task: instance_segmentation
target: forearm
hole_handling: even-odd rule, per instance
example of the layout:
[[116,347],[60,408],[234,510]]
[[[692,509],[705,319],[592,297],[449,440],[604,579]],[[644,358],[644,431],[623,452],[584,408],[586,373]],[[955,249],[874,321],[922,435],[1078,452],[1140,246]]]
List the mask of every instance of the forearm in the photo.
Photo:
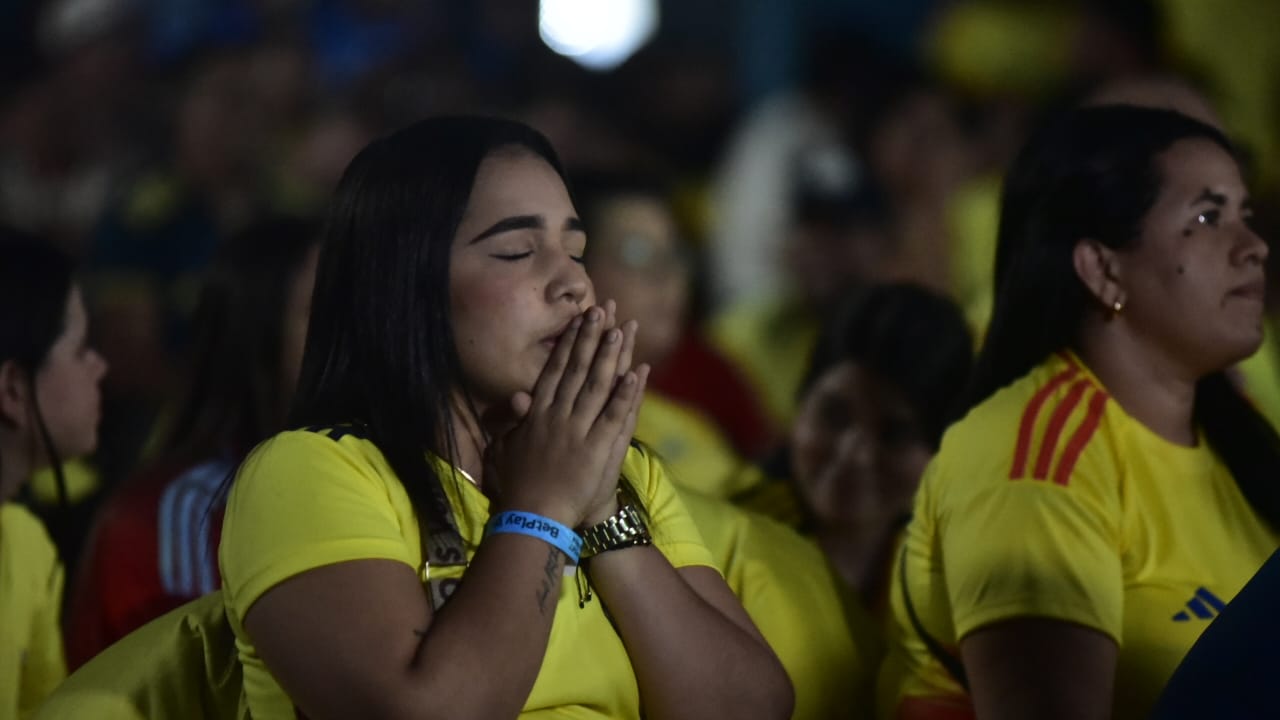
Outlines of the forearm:
[[368,559],[324,565],[283,580],[256,600],[244,618],[244,626],[259,656],[294,704],[314,720],[355,717],[390,720],[436,718],[515,718],[526,703],[541,666],[561,589],[564,560],[561,551],[534,537],[501,533],[484,539],[450,601],[435,614],[415,569],[399,561]]
[[414,661],[414,670],[431,673],[436,690],[445,694],[436,696],[432,704],[450,709],[450,717],[515,717],[524,705],[540,669],[560,593],[566,558],[559,550],[538,539],[522,535],[504,534],[490,536],[482,543],[456,592],[435,617]]
[[589,560],[589,577],[598,595],[614,619],[635,670],[646,715],[656,719],[726,717],[749,718],[786,718],[791,713],[792,691],[784,670],[761,636],[739,626],[701,597],[655,547],[637,547],[604,553]]

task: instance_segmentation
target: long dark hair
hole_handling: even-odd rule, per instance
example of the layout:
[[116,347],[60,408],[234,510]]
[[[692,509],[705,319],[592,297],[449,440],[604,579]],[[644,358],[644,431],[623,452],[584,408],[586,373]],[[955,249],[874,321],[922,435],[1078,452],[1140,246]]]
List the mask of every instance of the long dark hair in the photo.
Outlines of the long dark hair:
[[800,391],[803,395],[823,373],[842,362],[852,361],[867,368],[902,392],[907,399],[923,433],[923,438],[933,449],[937,448],[971,368],[973,359],[973,340],[960,309],[949,299],[917,285],[906,283],[876,285],[843,301],[835,317],[824,329],[812,356]]
[[161,454],[167,458],[199,459],[227,451],[242,453],[284,427],[284,415],[293,389],[282,376],[284,315],[291,288],[309,251],[317,244],[316,226],[301,219],[273,218],[260,221],[224,241],[215,255],[203,285],[192,322],[193,339],[178,402],[162,439]]
[[[1139,234],[1143,219],[1157,198],[1162,181],[1156,158],[1180,139],[1205,139],[1234,154],[1230,141],[1217,129],[1172,111],[1124,106],[1104,106],[1071,110],[1032,137],[1016,159],[1004,183],[995,272],[996,296],[990,326],[962,405],[962,412],[973,408],[1001,388],[1027,373],[1052,353],[1077,346],[1080,325],[1094,301],[1073,267],[1072,253],[1078,240],[1089,237],[1117,250],[1130,245]],[[1211,447],[1227,466],[1251,506],[1273,529],[1280,529],[1280,436],[1237,390],[1222,371],[1199,380],[1193,417]]]
[[426,457],[428,452],[456,466],[457,440],[450,410],[451,392],[464,385],[451,324],[450,281],[451,244],[469,200],[472,185],[481,162],[496,149],[516,147],[542,158],[564,179],[563,170],[549,142],[533,129],[513,121],[476,117],[436,117],[419,122],[370,144],[355,157],[342,177],[324,222],[318,271],[300,378],[289,416],[290,427],[356,423],[379,448],[405,487],[426,537],[431,530],[443,528],[441,481]]
[[46,240],[6,228],[0,228],[0,363],[13,361],[25,372],[35,410],[37,429],[53,470],[61,503],[66,504],[66,490],[60,455],[46,427],[35,390],[35,379],[53,345],[65,330],[68,302],[74,281],[74,265],[70,258],[52,247]]

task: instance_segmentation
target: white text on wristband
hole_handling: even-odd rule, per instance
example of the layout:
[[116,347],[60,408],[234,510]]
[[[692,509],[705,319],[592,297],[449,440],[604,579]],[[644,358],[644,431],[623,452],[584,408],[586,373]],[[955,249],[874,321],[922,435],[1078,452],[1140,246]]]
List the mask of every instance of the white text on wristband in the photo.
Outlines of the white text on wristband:
[[581,537],[570,528],[549,518],[531,513],[512,511],[507,511],[491,517],[486,527],[486,535],[513,533],[526,535],[538,538],[559,549],[568,557],[569,564],[574,565],[578,563],[582,545]]

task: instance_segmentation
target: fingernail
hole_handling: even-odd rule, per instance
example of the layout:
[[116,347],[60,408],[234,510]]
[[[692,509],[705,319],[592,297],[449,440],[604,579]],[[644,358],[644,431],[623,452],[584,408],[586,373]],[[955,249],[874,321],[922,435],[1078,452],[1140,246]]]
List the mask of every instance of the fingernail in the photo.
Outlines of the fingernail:
[[616,328],[608,331],[605,336],[605,342],[610,343],[615,342],[618,338],[619,332]]
[[594,306],[587,311],[587,321],[593,323],[598,321],[599,317],[602,312],[599,308]]
[[634,385],[636,381],[636,375],[630,372],[623,378],[623,383],[628,386]]
[[577,316],[579,317],[574,318],[570,326],[573,329],[577,329],[581,325],[582,321],[582,316]]

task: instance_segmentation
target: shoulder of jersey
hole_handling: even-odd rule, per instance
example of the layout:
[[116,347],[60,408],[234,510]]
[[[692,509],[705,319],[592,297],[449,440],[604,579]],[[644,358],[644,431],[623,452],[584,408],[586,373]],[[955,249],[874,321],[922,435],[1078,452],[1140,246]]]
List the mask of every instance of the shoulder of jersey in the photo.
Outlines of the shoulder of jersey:
[[1056,356],[997,393],[977,407],[950,431],[943,445],[951,444],[952,455],[981,455],[1000,466],[999,475],[1007,481],[1032,480],[1068,486],[1081,457],[1098,436],[1110,399],[1104,388],[1072,357]]

